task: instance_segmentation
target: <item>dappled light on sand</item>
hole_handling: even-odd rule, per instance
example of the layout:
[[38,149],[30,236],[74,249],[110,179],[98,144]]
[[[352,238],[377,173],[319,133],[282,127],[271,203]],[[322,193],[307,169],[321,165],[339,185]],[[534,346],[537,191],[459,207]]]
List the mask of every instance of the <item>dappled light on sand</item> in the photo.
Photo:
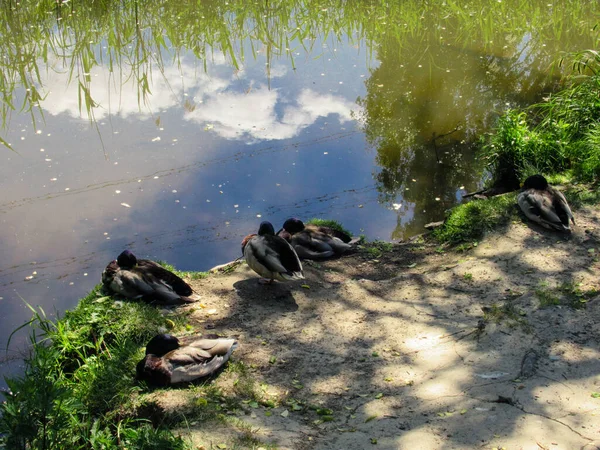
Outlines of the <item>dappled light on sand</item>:
[[[411,449],[534,448],[539,445],[571,450],[600,439],[600,431],[595,424],[600,410],[597,400],[599,364],[597,344],[600,309],[597,274],[598,262],[590,248],[596,248],[600,210],[578,210],[578,229],[570,239],[557,241],[555,234],[518,223],[510,225],[505,233],[490,236],[465,253],[438,253],[428,241],[402,245],[375,257],[365,250],[333,261],[304,266],[310,289],[288,283],[271,290],[241,281],[252,275],[243,264],[233,272],[198,281],[208,307],[226,302],[230,307],[208,317],[202,309],[191,314],[193,324],[236,337],[245,344],[235,356],[249,371],[245,374],[234,368],[215,382],[225,397],[250,395],[249,408],[230,409],[232,420],[225,434],[215,435],[200,425],[181,431],[199,443],[199,436],[228,444],[248,430],[254,439],[286,448],[333,448],[364,449],[376,443],[387,448]],[[174,407],[190,401],[183,391],[173,404],[160,404],[167,418]],[[283,303],[292,296],[297,309],[292,314]],[[226,294],[228,286],[235,286],[236,293]]]

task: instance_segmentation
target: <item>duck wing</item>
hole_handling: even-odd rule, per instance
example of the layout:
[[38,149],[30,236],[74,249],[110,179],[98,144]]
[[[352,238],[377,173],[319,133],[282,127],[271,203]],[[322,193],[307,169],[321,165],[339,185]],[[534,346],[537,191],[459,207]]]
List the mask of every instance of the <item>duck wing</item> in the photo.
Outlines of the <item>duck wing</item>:
[[325,252],[332,251],[336,254],[342,254],[353,247],[351,245],[344,242],[338,238],[322,232],[310,229],[306,229],[302,232],[293,236],[297,236],[308,244],[309,240],[313,249],[320,252]]
[[321,259],[333,256],[335,253],[332,247],[323,239],[319,239],[315,236],[322,236],[324,239],[326,236],[322,234],[306,230],[296,233],[292,236],[291,243],[295,250],[298,256],[307,259]]
[[[235,340],[222,340],[225,341],[233,341],[224,354],[212,355],[210,351],[192,345],[181,348],[167,354],[163,358],[171,367],[171,383],[189,382],[199,378],[211,375],[224,365],[229,359],[236,346]],[[215,346],[221,346],[218,342]]]
[[191,287],[186,282],[176,275],[153,261],[143,259],[137,261],[137,268],[157,279],[158,279],[171,286],[178,295],[184,296],[188,296],[192,295],[193,291]]
[[344,241],[337,237],[326,235],[325,242],[332,248],[336,254],[342,254],[353,247],[349,244],[344,242]]
[[221,338],[217,339],[196,339],[188,343],[186,347],[192,347],[200,349],[207,352],[212,356],[221,355],[225,355],[233,347],[234,349],[237,348],[237,341],[234,339],[226,339]]
[[119,269],[110,277],[110,281],[107,277],[108,285],[108,289],[127,298],[136,299],[152,294],[154,291],[153,287],[139,274],[133,271],[123,269]]
[[344,232],[330,227],[324,226],[319,226],[310,224],[306,225],[305,229],[314,230],[332,237],[336,237],[345,243],[349,243],[353,238]]
[[569,205],[563,193],[549,186],[548,189],[552,195],[552,204],[563,225],[569,229],[570,221],[575,225],[575,220]]
[[551,195],[548,191],[544,191],[533,189],[529,189],[519,194],[517,201],[519,206],[525,215],[531,220],[547,228],[556,229],[564,232],[565,228],[560,218],[556,213]]
[[253,253],[255,258],[267,269],[271,272],[283,274],[287,274],[292,277],[294,273],[302,273],[302,266],[297,254],[291,245],[284,239],[278,236],[266,235],[262,236],[257,236],[249,241],[247,245]]
[[194,303],[196,300],[190,298],[179,294],[168,284],[162,280],[155,278],[151,278],[145,277],[146,283],[153,290],[144,295],[144,299],[148,301],[152,301],[169,305],[178,305],[190,303]]

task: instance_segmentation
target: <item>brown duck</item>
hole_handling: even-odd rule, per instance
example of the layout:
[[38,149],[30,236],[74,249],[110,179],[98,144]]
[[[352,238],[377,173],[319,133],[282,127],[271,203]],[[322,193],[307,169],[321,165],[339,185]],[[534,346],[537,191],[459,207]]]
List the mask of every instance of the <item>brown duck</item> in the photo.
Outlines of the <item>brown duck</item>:
[[146,355],[137,365],[136,370],[138,378],[157,386],[167,386],[179,383],[190,382],[213,374],[221,368],[229,359],[233,351],[237,346],[237,341],[233,339],[209,339],[197,338],[188,340],[182,345],[177,337],[167,334],[159,334],[152,338],[146,346]]
[[137,259],[131,251],[125,250],[118,256],[117,260],[111,261],[102,273],[102,282],[107,290],[131,299],[141,299],[148,302],[154,302],[169,305],[176,305],[195,302],[195,300],[188,297],[194,292],[191,287],[178,276],[153,261],[144,259]]
[[259,279],[260,284],[271,283],[275,280],[282,281],[288,281],[304,279],[303,271],[301,263],[293,247],[283,238],[275,235],[273,225],[269,222],[265,221],[261,223],[257,234],[253,234],[246,236],[242,242],[242,252],[249,266],[263,278]]
[[342,254],[352,248],[351,242],[352,238],[345,233],[335,229],[328,227],[309,224],[305,226],[301,220],[296,218],[290,218],[284,222],[283,227],[278,234],[288,240],[294,248],[299,257],[303,259],[322,259]]
[[566,199],[562,193],[549,185],[547,181],[543,176],[538,174],[528,177],[523,184],[523,190],[518,196],[517,201],[520,208],[527,217],[531,220],[546,228],[571,233],[570,223],[575,224],[574,217]]

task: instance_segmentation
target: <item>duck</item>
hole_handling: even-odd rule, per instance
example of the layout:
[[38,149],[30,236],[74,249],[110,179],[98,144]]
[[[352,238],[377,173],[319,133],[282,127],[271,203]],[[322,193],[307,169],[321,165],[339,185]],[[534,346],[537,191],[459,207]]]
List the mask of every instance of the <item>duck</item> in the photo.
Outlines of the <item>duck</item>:
[[222,367],[229,359],[232,353],[236,349],[238,344],[235,339],[220,338],[216,339],[199,338],[195,337],[182,344],[178,338],[169,334],[158,334],[151,339],[146,346],[145,357],[137,364],[136,369],[137,378],[157,386],[168,386],[180,383],[189,382],[212,375]]
[[343,232],[329,227],[309,224],[305,226],[301,220],[296,218],[290,218],[285,221],[282,229],[278,234],[283,237],[287,238],[296,251],[299,257],[303,259],[323,259],[342,254],[352,248],[352,238]]
[[247,263],[255,272],[261,276],[258,283],[265,284],[272,284],[273,280],[276,280],[284,282],[304,279],[302,265],[296,252],[292,246],[284,238],[275,235],[274,227],[269,221],[263,221],[259,227],[258,233],[246,236],[242,242],[242,252]]
[[523,188],[517,198],[518,205],[528,219],[548,229],[555,230],[567,233],[571,232],[571,223],[575,225],[575,220],[569,205],[563,194],[548,184],[546,178],[541,175],[537,174],[529,177],[524,181]]
[[118,294],[130,299],[141,299],[148,302],[154,302],[169,305],[177,305],[191,303],[197,301],[189,297],[193,292],[192,288],[178,276],[153,261],[145,259],[139,259],[129,250],[125,250],[114,260],[109,263],[102,273],[102,282],[105,288],[110,292]]

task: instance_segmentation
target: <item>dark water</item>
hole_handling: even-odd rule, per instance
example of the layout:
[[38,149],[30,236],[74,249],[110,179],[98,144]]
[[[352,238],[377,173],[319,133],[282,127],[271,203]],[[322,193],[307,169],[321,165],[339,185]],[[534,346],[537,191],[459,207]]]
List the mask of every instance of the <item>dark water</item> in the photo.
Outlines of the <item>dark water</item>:
[[[141,257],[166,260],[182,270],[205,270],[239,256],[242,236],[255,231],[262,220],[271,220],[277,229],[289,216],[332,218],[370,239],[399,239],[423,232],[423,224],[443,218],[445,210],[460,202],[462,193],[479,187],[483,168],[474,156],[474,144],[493,124],[494,117],[510,105],[529,104],[560,86],[560,71],[549,69],[562,51],[586,49],[596,37],[588,20],[599,15],[595,1],[553,8],[539,1],[538,16],[522,19],[516,6],[500,20],[498,11],[478,8],[476,2],[466,8],[467,19],[452,11],[430,11],[382,10],[373,4],[368,11],[328,9],[325,4],[300,3],[288,13],[305,18],[298,30],[282,24],[281,9],[256,6],[255,16],[236,28],[234,18],[246,14],[245,3],[210,3],[190,13],[173,9],[140,12],[125,1],[123,10],[97,11],[70,3],[60,8],[49,2],[47,14],[19,10],[2,12],[10,43],[3,51],[5,101],[1,136],[13,150],[0,146],[0,223],[0,306],[0,346],[5,346],[10,332],[32,316],[25,302],[42,308],[51,316],[73,307],[99,281],[102,268],[126,247]],[[25,336],[19,332],[7,357],[17,356]],[[232,32],[230,46],[223,44],[217,25]],[[3,374],[19,371],[19,360],[4,363]],[[152,25],[158,19],[166,21],[161,35]],[[48,45],[58,36],[64,35],[63,47]],[[334,16],[344,25],[337,27],[323,15]],[[112,15],[114,28],[98,18]],[[195,47],[203,38],[204,51]],[[9,31],[20,22],[19,33]],[[140,25],[136,33],[134,14]]]

